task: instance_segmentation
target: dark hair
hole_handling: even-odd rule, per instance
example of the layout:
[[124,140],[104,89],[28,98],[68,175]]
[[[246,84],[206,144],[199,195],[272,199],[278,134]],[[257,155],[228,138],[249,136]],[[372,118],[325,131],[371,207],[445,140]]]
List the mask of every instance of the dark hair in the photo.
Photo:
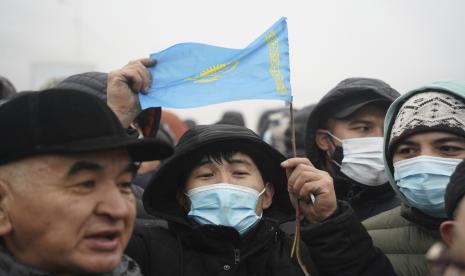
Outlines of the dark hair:
[[178,186],[176,194],[177,194],[177,199],[180,204],[186,211],[189,209],[190,203],[184,194],[184,189],[187,179],[194,168],[199,165],[201,161],[205,158],[209,161],[220,164],[222,164],[224,159],[228,163],[232,161],[233,156],[238,153],[242,153],[248,155],[252,160],[259,170],[264,183],[271,182],[272,176],[272,170],[263,164],[266,162],[259,162],[263,158],[267,158],[263,153],[249,145],[242,145],[239,147],[232,145],[226,145],[217,146],[219,145],[197,150],[192,156],[181,165],[182,169],[181,169],[177,179],[175,180]]
[[272,170],[265,163],[259,161],[268,158],[265,154],[259,150],[255,149],[252,145],[243,144],[239,146],[231,145],[210,146],[207,148],[202,148],[194,152],[189,159],[184,161],[177,180],[176,180],[179,187],[184,187],[186,181],[189,175],[196,166],[200,163],[202,159],[206,158],[210,161],[217,163],[222,164],[223,160],[230,162],[236,153],[242,153],[249,156],[257,167],[264,182],[270,182],[272,174]]

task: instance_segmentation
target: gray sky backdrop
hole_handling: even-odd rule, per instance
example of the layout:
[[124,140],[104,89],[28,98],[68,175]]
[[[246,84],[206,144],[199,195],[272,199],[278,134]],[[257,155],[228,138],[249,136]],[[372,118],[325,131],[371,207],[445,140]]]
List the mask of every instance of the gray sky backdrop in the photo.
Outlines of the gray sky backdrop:
[[[244,48],[281,17],[286,16],[288,20],[291,66],[291,80],[296,108],[318,101],[330,89],[344,78],[359,76],[381,78],[402,93],[428,82],[441,79],[465,79],[465,0],[326,0],[322,1],[306,0],[237,0],[231,1],[207,0],[0,0],[0,74],[10,79],[19,90],[37,89],[50,77],[71,74],[90,70],[107,71],[121,67],[129,61],[160,51],[174,44],[184,42],[198,42],[232,48]],[[248,127],[255,128],[259,114],[269,108],[283,107],[283,103],[272,101],[242,101],[197,108],[173,110],[182,118],[194,118],[199,123],[211,123],[219,120],[223,112],[229,110],[238,110],[244,112]]]

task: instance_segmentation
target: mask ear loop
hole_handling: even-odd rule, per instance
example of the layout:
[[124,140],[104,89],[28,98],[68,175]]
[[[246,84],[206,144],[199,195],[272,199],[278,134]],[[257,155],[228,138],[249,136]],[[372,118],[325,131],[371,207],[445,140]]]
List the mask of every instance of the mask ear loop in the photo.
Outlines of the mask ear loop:
[[[328,130],[326,130],[326,134],[327,134],[331,137],[338,141],[342,144],[342,140],[334,135]],[[333,143],[332,141],[333,145],[336,145]]]
[[[334,135],[328,130],[326,130],[326,134],[327,134],[332,138],[338,141],[342,144],[342,140],[337,137]],[[341,168],[341,164],[340,164],[333,159],[331,155],[330,155],[328,151],[326,151],[327,156],[330,158],[332,163],[333,163],[340,168]],[[336,147],[335,143],[330,138],[330,143],[335,147]]]
[[265,184],[265,186],[262,191],[258,194],[257,198],[258,198],[265,193],[267,186],[268,188],[268,184],[269,183]]
[[[258,200],[260,197],[261,196],[265,193],[267,186],[268,188],[268,182],[263,189],[257,196],[257,203],[258,205]],[[260,220],[262,218],[263,214],[263,209],[261,213],[259,216]]]

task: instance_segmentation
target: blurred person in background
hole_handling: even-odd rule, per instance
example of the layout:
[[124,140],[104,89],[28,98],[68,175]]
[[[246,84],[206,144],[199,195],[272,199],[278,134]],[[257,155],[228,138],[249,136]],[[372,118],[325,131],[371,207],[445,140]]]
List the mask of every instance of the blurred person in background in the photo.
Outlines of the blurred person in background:
[[287,148],[286,149],[285,133],[290,123],[290,115],[289,108],[280,108],[278,109],[268,110],[263,113],[260,117],[258,124],[257,131],[258,135],[266,142],[283,154],[286,154]]
[[[303,108],[299,110],[295,110],[295,128],[296,156],[301,157],[306,156],[305,147],[305,132],[308,118],[315,105],[314,104],[303,107]],[[288,158],[292,157],[291,130],[291,125],[290,122],[286,130],[284,139],[286,147],[286,154],[285,154]]]
[[246,126],[245,121],[243,116],[240,112],[232,111],[228,111],[224,113],[219,121],[214,124],[227,124],[241,126]]

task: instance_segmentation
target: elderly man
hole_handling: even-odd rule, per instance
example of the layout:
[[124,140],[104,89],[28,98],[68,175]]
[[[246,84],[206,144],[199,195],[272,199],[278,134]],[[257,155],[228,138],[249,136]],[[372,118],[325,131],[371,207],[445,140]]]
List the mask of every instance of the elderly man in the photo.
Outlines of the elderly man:
[[92,95],[72,90],[55,89],[38,92],[23,92],[0,107],[0,127],[2,131],[0,147],[0,275],[73,275],[77,274],[108,275],[141,275],[137,264],[122,253],[131,235],[135,216],[134,196],[131,191],[131,183],[137,168],[135,161],[140,161],[163,158],[171,154],[171,147],[156,139],[138,139],[128,135],[118,119],[107,105]]

